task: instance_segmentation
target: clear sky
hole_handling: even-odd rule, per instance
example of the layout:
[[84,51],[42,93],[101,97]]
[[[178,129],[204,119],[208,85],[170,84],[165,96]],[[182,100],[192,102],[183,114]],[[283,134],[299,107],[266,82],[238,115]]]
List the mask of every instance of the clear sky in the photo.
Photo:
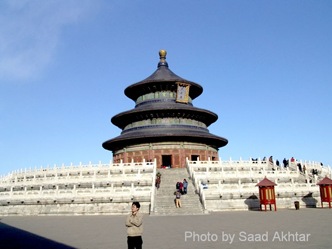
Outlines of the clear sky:
[[101,148],[103,142],[120,134],[121,130],[111,124],[110,118],[119,113],[134,108],[134,102],[124,95],[124,88],[146,78],[156,70],[159,59],[158,50],[167,49],[167,61],[171,70],[185,79],[199,83],[204,89],[203,94],[193,101],[194,106],[215,112],[220,118],[208,128],[210,132],[228,139],[230,144],[220,149],[219,154],[222,159],[233,159],[270,156],[280,160],[293,156],[298,159],[322,162],[332,166],[332,96],[332,0],[315,0],[235,1],[231,0],[187,1],[123,0],[119,1],[97,0],[59,0],[53,1],[33,0],[27,1],[1,0],[0,8],[0,174],[5,174],[17,169],[51,165],[108,162],[112,159],[112,153]]

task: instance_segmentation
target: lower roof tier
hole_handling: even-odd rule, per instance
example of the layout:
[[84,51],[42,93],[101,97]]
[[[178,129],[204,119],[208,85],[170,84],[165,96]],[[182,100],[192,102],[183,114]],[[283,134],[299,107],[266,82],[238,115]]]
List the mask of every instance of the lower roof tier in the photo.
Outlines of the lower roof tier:
[[109,140],[103,143],[103,148],[107,150],[114,151],[125,148],[126,146],[144,143],[168,142],[172,141],[179,142],[194,142],[202,144],[205,144],[217,149],[224,146],[228,144],[228,140],[222,137],[217,136],[203,130],[196,130],[194,131],[190,129],[186,130],[170,128],[165,128],[161,129],[159,128],[157,129],[151,129],[133,132],[123,133],[119,136]]

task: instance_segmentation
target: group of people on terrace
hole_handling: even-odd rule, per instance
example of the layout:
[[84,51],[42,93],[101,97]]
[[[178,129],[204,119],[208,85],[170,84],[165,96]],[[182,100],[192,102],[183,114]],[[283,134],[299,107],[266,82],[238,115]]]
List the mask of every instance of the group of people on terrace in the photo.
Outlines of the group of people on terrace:
[[[278,159],[277,160],[276,159],[274,164],[274,162],[273,156],[271,156],[267,159],[268,158],[264,156],[262,160],[262,162],[268,162],[270,166],[274,167],[272,166],[277,165],[275,166],[280,167],[280,163]],[[283,167],[286,168],[289,166],[289,159],[288,161],[285,157],[283,160]],[[250,159],[254,162],[258,162],[259,159],[257,158],[252,158]],[[292,164],[295,160],[293,156],[290,160]]]
[[[303,165],[299,162],[293,157],[292,157],[289,159],[284,158],[282,162],[283,166],[285,169],[290,166],[290,164],[296,165],[296,166],[301,173],[306,174],[307,170],[306,167],[307,166],[303,164]],[[269,163],[269,164],[272,168],[272,170],[275,170],[274,166],[277,166],[277,169],[281,167],[279,160],[275,160],[275,163],[272,155],[268,159],[265,157],[263,157],[262,161],[265,161]],[[320,172],[316,169],[311,169],[310,173],[313,175],[318,175],[319,173]],[[253,158],[251,159],[253,162],[257,162],[258,160],[258,158]],[[324,164],[320,163],[321,167],[323,167],[323,165]]]

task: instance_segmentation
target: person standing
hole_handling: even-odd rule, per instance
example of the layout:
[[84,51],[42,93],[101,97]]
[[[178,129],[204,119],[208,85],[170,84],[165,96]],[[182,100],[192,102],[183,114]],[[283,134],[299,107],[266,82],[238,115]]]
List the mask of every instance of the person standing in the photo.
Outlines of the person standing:
[[180,188],[180,182],[177,182],[176,185],[176,190],[177,192]]
[[182,195],[183,193],[183,183],[181,182],[179,182],[179,190]]
[[276,160],[276,166],[279,167],[280,165],[280,164],[279,160]]
[[288,160],[287,162],[286,158],[283,159],[283,165],[285,169],[288,165]]
[[273,156],[270,156],[269,158],[269,162],[272,167],[274,165]]
[[142,238],[143,228],[143,216],[139,211],[140,207],[140,203],[138,202],[133,202],[131,208],[131,213],[127,216],[125,224],[127,228],[127,239],[128,249],[141,249],[142,247],[143,242]]
[[187,194],[187,191],[188,183],[186,179],[184,179],[183,182],[183,194]]

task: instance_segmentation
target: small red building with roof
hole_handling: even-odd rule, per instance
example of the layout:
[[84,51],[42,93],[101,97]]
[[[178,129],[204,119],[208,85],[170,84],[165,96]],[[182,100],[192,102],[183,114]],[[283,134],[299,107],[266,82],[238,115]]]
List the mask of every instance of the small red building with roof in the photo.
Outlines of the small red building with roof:
[[262,205],[264,205],[265,206],[265,210],[266,212],[266,205],[270,205],[270,210],[272,210],[271,205],[274,205],[275,211],[277,210],[276,206],[276,202],[274,186],[278,185],[265,177],[264,179],[257,184],[255,185],[259,187],[260,206],[261,211],[262,209]]
[[326,177],[321,180],[321,181],[316,184],[319,185],[320,189],[321,205],[323,208],[323,202],[328,202],[329,206],[329,208],[331,208],[332,196],[332,181],[330,178]]

